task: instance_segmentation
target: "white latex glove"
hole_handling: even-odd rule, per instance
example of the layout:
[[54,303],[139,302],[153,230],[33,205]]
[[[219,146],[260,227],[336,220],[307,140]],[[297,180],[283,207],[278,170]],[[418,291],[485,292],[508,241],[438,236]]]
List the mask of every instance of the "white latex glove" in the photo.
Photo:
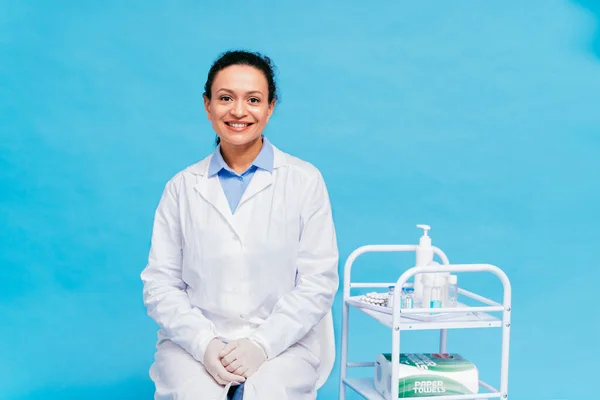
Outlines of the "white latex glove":
[[227,371],[221,362],[220,352],[225,348],[225,343],[215,337],[208,345],[205,352],[203,362],[204,366],[207,371],[219,384],[224,385],[228,384],[230,382],[237,382],[242,383],[246,379],[242,376],[233,374]]
[[231,373],[249,378],[266,360],[266,355],[263,349],[249,339],[242,339],[228,343],[220,352],[221,362],[223,366]]

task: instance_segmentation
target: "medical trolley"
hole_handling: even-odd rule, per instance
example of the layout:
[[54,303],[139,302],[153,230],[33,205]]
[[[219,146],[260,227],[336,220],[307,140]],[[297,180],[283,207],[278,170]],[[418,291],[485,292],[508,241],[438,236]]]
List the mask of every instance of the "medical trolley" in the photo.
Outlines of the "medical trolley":
[[[476,394],[411,397],[411,399],[431,400],[508,399],[509,340],[511,323],[511,286],[507,276],[499,267],[488,264],[451,264],[445,254],[438,247],[433,247],[434,254],[440,258],[443,264],[412,267],[404,272],[395,283],[373,282],[352,282],[351,276],[353,264],[359,256],[369,253],[396,252],[415,252],[417,245],[367,245],[358,248],[351,253],[345,263],[343,289],[343,311],[339,400],[346,400],[346,390],[351,389],[369,400],[386,400],[375,388],[373,378],[347,378],[348,368],[357,368],[374,367],[375,362],[348,362],[349,307],[357,309],[390,328],[392,332],[392,376],[391,399],[398,399],[398,371],[400,352],[400,331],[433,330],[440,330],[439,353],[447,353],[447,329],[488,328],[502,328],[500,378],[500,389],[495,388],[479,379],[480,391]],[[360,288],[386,289],[395,284],[393,299],[400,299],[402,288],[413,286],[407,281],[416,274],[441,272],[454,273],[466,273],[489,272],[496,276],[503,284],[503,299],[501,304],[472,292],[459,288],[459,295],[475,301],[477,306],[468,306],[459,302],[456,307],[438,309],[446,317],[438,319],[435,315],[427,318],[433,310],[428,308],[411,308],[401,309],[401,301],[394,301],[392,307],[387,310],[362,302],[359,296],[351,296],[351,289]],[[420,315],[425,318],[413,318]]]

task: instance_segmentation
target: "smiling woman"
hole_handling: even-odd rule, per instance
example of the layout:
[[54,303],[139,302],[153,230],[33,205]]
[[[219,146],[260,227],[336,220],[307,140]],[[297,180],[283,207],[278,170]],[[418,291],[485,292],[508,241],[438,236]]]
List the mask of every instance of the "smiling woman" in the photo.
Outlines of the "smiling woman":
[[156,387],[155,399],[225,399],[233,393],[232,386],[244,387],[233,395],[245,399],[315,399],[318,387],[326,380],[334,361],[333,324],[330,311],[338,284],[338,249],[328,192],[321,174],[315,166],[276,149],[263,134],[277,100],[273,69],[270,59],[256,53],[236,51],[224,53],[209,70],[204,96],[206,112],[219,141],[213,154],[180,172],[168,182],[156,212],[148,263],[142,274],[144,285],[144,301],[150,315],[160,327],[157,351],[150,373]]
[[[271,116],[276,100],[271,91],[275,91],[275,83],[268,84],[273,81],[272,72],[266,74],[254,65],[234,64],[223,68],[214,75],[212,82],[207,82],[208,88],[204,95],[206,112],[219,139],[225,160],[229,164],[237,160],[244,164],[231,166],[237,172],[243,172],[257,155],[262,146],[262,133]],[[247,61],[248,57],[244,57],[245,53],[236,52],[228,54],[231,62]],[[257,59],[249,58],[257,64],[261,63],[269,64],[258,56],[253,56]],[[240,154],[246,156],[239,159]]]
[[[207,113],[218,136],[217,143],[220,143],[228,132],[244,132],[248,126],[254,125],[254,136],[248,134],[242,141],[257,140],[256,134],[262,132],[272,113],[277,99],[276,88],[274,77],[274,68],[270,59],[259,54],[240,51],[234,51],[223,54],[211,67],[205,86],[204,99]],[[226,124],[230,129],[223,129],[219,122]],[[213,91],[215,100],[213,101]]]

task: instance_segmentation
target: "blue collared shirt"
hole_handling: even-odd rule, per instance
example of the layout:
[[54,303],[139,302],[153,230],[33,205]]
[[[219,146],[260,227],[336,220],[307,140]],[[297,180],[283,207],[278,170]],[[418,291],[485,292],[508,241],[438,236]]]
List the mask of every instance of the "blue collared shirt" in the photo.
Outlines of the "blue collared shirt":
[[232,214],[234,213],[244,192],[258,168],[272,172],[274,159],[273,147],[266,137],[263,136],[263,145],[258,155],[248,169],[242,173],[238,174],[230,168],[224,160],[220,151],[221,148],[220,143],[216,148],[210,161],[208,172],[208,176],[211,177],[218,174],[219,179],[224,192],[229,204]]

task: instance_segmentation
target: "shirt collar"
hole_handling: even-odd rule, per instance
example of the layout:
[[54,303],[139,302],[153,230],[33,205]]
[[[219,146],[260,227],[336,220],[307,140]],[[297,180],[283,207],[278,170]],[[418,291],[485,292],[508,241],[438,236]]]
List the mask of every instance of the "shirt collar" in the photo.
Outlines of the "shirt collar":
[[[273,146],[267,138],[263,136],[263,145],[259,153],[251,165],[269,172],[272,172],[274,163],[274,157]],[[216,148],[210,161],[208,172],[208,176],[211,177],[217,174],[224,169],[233,172],[224,160],[220,151],[221,145],[219,144]]]

